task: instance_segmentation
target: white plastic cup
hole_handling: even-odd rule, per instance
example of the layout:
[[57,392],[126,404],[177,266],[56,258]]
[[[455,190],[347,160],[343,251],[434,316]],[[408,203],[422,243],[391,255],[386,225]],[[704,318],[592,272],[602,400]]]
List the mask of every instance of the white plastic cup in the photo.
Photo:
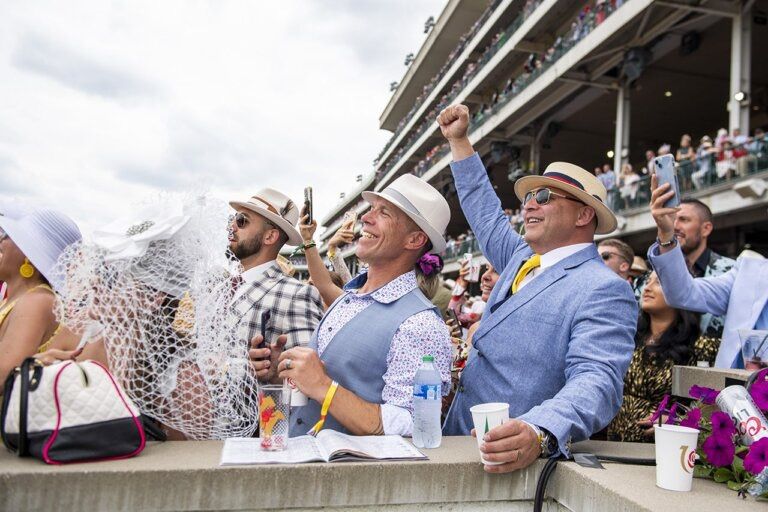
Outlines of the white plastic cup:
[[307,405],[308,401],[308,397],[300,391],[293,381],[290,378],[286,380],[291,391],[291,407],[299,407]]
[[[477,443],[479,448],[483,442],[484,435],[490,430],[504,423],[509,420],[509,403],[486,403],[476,405],[470,408],[475,429]],[[481,453],[481,459],[484,464],[493,465],[498,465],[503,462],[489,462],[482,458],[482,451]]]
[[656,485],[661,488],[676,491],[691,491],[693,475],[699,429],[667,424],[659,426],[654,424],[655,440],[656,474]]

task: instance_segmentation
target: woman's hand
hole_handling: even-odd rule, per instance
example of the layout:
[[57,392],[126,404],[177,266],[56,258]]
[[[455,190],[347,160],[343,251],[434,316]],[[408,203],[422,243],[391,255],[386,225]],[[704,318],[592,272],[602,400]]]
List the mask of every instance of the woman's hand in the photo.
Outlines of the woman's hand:
[[75,360],[83,352],[83,347],[73,350],[50,349],[42,353],[33,356],[45,366],[53,364],[60,361]]
[[352,243],[354,239],[354,233],[353,229],[342,226],[336,232],[331,238],[328,243],[329,248],[332,247],[337,248],[342,246],[348,244]]

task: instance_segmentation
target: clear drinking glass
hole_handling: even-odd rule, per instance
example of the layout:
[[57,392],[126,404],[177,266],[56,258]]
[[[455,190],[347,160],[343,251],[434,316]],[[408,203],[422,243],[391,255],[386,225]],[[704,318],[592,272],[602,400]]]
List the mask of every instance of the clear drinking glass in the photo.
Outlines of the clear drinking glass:
[[261,385],[259,389],[259,421],[261,449],[268,451],[279,451],[285,449],[289,435],[291,394],[290,389],[281,385]]

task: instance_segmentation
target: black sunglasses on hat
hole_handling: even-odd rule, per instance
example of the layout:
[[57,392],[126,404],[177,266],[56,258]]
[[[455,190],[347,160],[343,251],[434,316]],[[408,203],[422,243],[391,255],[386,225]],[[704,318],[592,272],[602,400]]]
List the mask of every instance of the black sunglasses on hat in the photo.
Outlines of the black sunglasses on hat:
[[545,205],[549,203],[551,196],[555,196],[584,204],[581,200],[555,192],[548,188],[544,187],[537,190],[533,190],[526,193],[523,200],[523,205],[526,205],[533,197],[539,205]]

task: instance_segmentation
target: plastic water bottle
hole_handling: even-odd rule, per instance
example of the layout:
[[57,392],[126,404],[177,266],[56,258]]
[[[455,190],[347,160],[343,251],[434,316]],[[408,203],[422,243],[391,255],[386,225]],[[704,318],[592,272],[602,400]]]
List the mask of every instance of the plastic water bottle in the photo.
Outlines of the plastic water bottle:
[[436,448],[440,446],[442,437],[441,425],[440,421],[442,400],[441,385],[441,375],[433,365],[434,358],[430,355],[422,357],[422,364],[415,376],[413,396],[413,442],[416,447],[423,448]]

